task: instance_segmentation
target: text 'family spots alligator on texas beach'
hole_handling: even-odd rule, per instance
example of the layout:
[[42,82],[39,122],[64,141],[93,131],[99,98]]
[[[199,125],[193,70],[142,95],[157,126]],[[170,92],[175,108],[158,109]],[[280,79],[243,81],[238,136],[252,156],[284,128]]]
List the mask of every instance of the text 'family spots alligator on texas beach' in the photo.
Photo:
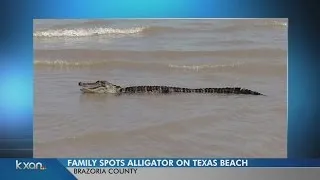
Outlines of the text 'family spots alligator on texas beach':
[[196,89],[176,87],[164,86],[138,86],[122,87],[111,83],[107,81],[97,81],[95,82],[79,82],[78,85],[82,87],[80,90],[85,93],[97,93],[102,94],[107,93],[116,94],[120,95],[121,94],[147,93],[160,94],[185,93],[192,93],[221,94],[233,94],[256,95],[263,95],[261,93],[247,89],[238,87],[234,87],[212,88],[196,88]]

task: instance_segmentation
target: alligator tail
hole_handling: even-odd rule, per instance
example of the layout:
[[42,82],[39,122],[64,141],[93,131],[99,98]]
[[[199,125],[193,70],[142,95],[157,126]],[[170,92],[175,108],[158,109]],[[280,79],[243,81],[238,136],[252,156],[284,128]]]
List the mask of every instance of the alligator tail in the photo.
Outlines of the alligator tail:
[[258,92],[247,89],[238,87],[226,87],[224,88],[206,88],[196,89],[192,89],[193,92],[198,93],[210,93],[227,94],[238,94],[255,95],[264,95]]
[[215,94],[213,93],[224,94],[238,94],[257,95],[264,95],[260,93],[255,91],[254,91],[238,87],[234,87],[216,88],[200,88],[196,89],[184,88],[177,87],[159,86],[133,86],[129,87],[121,88],[120,92],[123,93],[160,93],[164,94],[173,93],[208,93]]

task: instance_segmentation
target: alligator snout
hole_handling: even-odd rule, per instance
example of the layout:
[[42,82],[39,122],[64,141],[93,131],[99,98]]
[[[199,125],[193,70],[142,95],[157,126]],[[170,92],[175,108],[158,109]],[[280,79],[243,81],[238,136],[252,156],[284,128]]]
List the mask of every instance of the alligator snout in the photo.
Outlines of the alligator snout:
[[84,87],[88,87],[92,86],[93,87],[100,86],[100,84],[96,82],[79,82],[78,85]]

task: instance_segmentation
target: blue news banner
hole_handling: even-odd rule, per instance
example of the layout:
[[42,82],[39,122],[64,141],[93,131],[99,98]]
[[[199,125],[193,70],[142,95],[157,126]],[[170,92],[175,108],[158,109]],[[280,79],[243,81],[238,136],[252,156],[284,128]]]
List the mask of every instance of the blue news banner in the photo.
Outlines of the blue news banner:
[[302,159],[266,159],[226,158],[101,158],[80,158],[70,159],[65,158],[57,160],[64,166],[68,168],[87,167],[98,167],[102,168],[119,167],[138,167],[136,168],[144,167],[142,168],[151,167],[192,167],[192,168],[199,167],[203,168],[204,167],[320,167],[320,160],[314,159],[310,159],[306,160]]
[[320,159],[249,159],[239,158],[241,159],[233,158],[69,158],[57,159],[53,158],[49,159],[42,159],[38,158],[30,159],[13,159],[0,159],[1,172],[0,173],[0,179],[7,179],[1,177],[6,177],[12,179],[29,177],[33,179],[43,178],[50,179],[63,179],[67,177],[73,179],[78,174],[89,174],[93,175],[98,174],[114,175],[129,174],[138,174],[140,168],[156,168],[160,167],[173,168],[232,168],[238,167],[240,168],[263,167],[320,167]]

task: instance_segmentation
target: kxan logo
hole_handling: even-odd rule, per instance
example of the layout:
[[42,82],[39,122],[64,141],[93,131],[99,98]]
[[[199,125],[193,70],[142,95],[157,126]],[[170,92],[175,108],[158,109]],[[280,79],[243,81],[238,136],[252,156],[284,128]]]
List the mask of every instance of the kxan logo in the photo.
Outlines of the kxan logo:
[[16,169],[19,170],[44,170],[47,168],[40,162],[27,162],[16,160]]

